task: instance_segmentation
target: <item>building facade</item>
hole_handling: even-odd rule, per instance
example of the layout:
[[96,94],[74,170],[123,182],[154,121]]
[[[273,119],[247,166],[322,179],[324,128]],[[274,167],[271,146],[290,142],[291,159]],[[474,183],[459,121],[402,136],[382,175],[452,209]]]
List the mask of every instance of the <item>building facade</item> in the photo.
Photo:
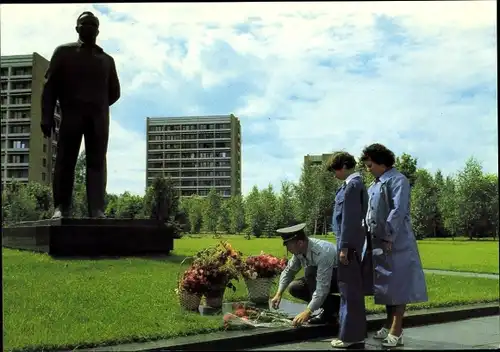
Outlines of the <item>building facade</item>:
[[159,176],[170,177],[177,186],[180,196],[189,196],[193,195],[206,196],[213,187],[224,197],[228,197],[241,194],[241,128],[239,119],[233,115],[218,116],[147,118],[146,125],[147,142],[146,155],[146,186],[149,187],[154,179]]
[[309,154],[304,156],[304,165],[321,165],[327,161],[333,154],[331,153],[327,154],[315,155],[309,155]]
[[60,121],[60,107],[56,106],[56,134],[49,140],[44,137],[40,128],[41,116],[41,98],[44,82],[44,76],[50,62],[36,52],[31,55],[1,56],[1,177],[3,185],[14,180],[24,183],[31,181],[47,184],[52,182],[53,167],[55,160],[58,130]]

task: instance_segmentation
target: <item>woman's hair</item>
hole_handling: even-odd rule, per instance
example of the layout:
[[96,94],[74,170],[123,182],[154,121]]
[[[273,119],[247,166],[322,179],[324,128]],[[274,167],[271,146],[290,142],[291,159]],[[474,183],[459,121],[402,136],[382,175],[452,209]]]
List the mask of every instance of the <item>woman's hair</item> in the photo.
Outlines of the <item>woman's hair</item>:
[[380,165],[384,165],[387,167],[392,167],[395,162],[395,154],[390,150],[383,145],[378,143],[376,143],[368,146],[363,149],[360,159],[363,163],[369,159],[373,162]]
[[347,169],[353,169],[356,165],[356,161],[354,157],[350,154],[342,151],[338,151],[333,153],[331,157],[327,160],[326,167],[327,171],[332,172],[335,170],[339,170],[345,167]]

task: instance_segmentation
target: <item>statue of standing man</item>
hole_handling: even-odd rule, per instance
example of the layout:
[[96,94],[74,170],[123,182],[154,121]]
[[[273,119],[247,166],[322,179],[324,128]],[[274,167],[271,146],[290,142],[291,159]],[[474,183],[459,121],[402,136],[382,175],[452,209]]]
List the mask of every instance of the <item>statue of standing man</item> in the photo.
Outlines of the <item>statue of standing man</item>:
[[95,43],[99,30],[99,20],[92,12],[84,12],[77,18],[76,29],[80,39],[76,42],[62,45],[55,49],[45,76],[46,80],[42,95],[42,117],[41,128],[45,137],[49,138],[55,130],[54,112],[57,100],[59,100],[62,115],[53,180],[53,196],[55,211],[52,218],[70,217],[76,163],[83,135],[85,141],[86,163],[86,186],[88,205],[88,216],[92,218],[105,218],[104,207],[107,176],[106,167],[106,160],[109,132],[109,107],[120,98],[120,86],[114,59]]

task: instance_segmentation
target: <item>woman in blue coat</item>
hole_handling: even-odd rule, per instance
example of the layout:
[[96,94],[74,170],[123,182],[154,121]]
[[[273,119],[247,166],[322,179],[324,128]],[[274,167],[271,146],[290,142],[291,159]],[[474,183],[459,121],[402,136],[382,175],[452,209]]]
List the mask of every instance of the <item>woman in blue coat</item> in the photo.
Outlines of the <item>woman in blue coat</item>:
[[362,266],[362,255],[366,234],[363,224],[367,209],[368,197],[367,192],[360,174],[355,171],[356,160],[353,156],[345,152],[335,152],[327,163],[327,170],[335,174],[336,179],[344,181],[336,194],[332,220],[332,229],[336,236],[337,251],[338,255],[337,281],[341,299],[339,317],[339,337],[331,342],[333,348],[347,348],[353,345],[364,343],[366,332],[366,317],[363,284]]
[[374,298],[376,304],[386,305],[387,313],[387,320],[385,326],[375,334],[375,338],[383,340],[382,345],[386,347],[394,347],[403,344],[403,332],[402,327],[403,317],[407,304],[422,302],[428,301],[426,282],[415,237],[411,227],[410,216],[410,187],[408,179],[394,167],[395,159],[394,153],[381,144],[372,144],[363,150],[361,160],[376,179],[368,189],[369,201],[366,222],[372,238],[372,250],[374,274]]

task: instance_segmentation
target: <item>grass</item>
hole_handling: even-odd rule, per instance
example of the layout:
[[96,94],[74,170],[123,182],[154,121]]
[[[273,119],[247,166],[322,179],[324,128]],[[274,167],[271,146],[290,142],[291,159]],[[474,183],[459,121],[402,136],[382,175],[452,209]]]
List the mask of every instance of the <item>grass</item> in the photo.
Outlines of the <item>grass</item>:
[[[182,259],[218,241],[211,238],[199,239],[181,239],[175,241],[175,250],[169,258],[145,259],[137,258],[89,260],[55,260],[46,255],[3,249],[4,327],[4,346],[6,350],[22,350],[63,349],[166,338],[213,331],[222,329],[221,317],[204,317],[180,310],[174,290]],[[474,303],[498,301],[499,289],[499,280],[426,274],[430,302],[414,305],[411,309],[449,306]],[[257,254],[261,250],[281,256],[286,254],[278,239],[248,239],[233,237],[231,243],[245,254]],[[246,298],[245,283],[239,282],[235,293],[227,291],[225,300],[238,300]],[[469,262],[477,263],[484,255],[474,254],[475,241],[469,249],[456,248],[469,254],[460,259],[465,263]],[[446,260],[452,263],[457,260],[457,253],[448,251],[437,264]],[[372,298],[367,298],[367,309],[371,312],[381,311],[382,307],[374,306]],[[427,251],[431,257],[430,244],[420,248],[425,266]],[[487,252],[491,261],[498,263],[498,256]],[[485,268],[494,266],[486,261],[482,261]],[[441,253],[435,249],[434,255]]]

